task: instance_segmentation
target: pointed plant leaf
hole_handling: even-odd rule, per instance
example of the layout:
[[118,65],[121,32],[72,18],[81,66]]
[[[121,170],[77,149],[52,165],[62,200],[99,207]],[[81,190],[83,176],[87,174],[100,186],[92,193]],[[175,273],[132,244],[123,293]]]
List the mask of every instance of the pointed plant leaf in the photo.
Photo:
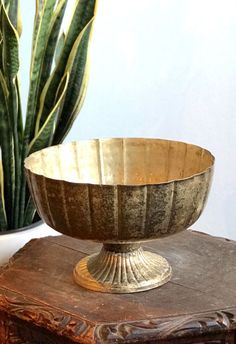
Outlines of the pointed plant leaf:
[[44,54],[45,46],[45,37],[47,37],[48,32],[53,14],[54,7],[57,0],[46,0],[44,1],[36,1],[36,8],[34,28],[33,37],[33,46],[31,60],[31,72],[30,70],[31,79],[36,78],[41,66],[39,64]]
[[9,117],[10,124],[10,128],[12,135],[12,140],[13,152],[11,153],[14,157],[14,170],[15,168],[14,177],[12,173],[12,184],[10,188],[12,190],[12,194],[11,215],[12,223],[13,228],[17,227],[18,219],[18,213],[21,177],[21,151],[19,141],[18,131],[19,125],[19,118],[18,120],[19,112],[19,108],[18,104],[19,96],[17,86],[17,76],[19,68],[19,38],[18,34],[16,30],[12,24],[6,11],[3,5],[2,7],[1,15],[2,23],[3,47],[3,70],[9,92],[9,96],[7,102],[7,114]]
[[84,78],[82,83],[80,93],[79,95],[76,103],[73,110],[72,111],[70,116],[70,120],[68,121],[67,122],[66,128],[63,131],[63,137],[60,133],[58,134],[62,137],[61,138],[59,142],[61,142],[63,141],[70,130],[72,126],[78,115],[79,114],[84,102],[87,90],[89,75],[90,67],[88,62],[86,68],[84,75]]
[[3,49],[3,62],[4,74],[10,79],[11,79],[15,78],[18,72],[19,68],[19,39],[18,34],[11,22],[5,9],[3,5],[2,7],[1,16],[2,23],[2,27]]
[[84,101],[87,90],[89,77],[90,71],[90,64],[89,57],[87,57],[87,62],[85,68],[83,79],[80,92],[77,100],[71,114],[72,117],[77,116],[81,109]]
[[21,151],[23,139],[23,128],[22,115],[21,102],[20,91],[20,87],[18,77],[16,80],[16,89],[18,100],[18,108],[17,125],[18,136],[20,148]]
[[[30,76],[32,75],[35,67],[35,61],[36,51],[39,40],[40,35],[39,31],[41,27],[42,23],[42,15],[45,10],[46,0],[35,0],[35,11],[34,24],[32,42],[31,62],[30,65]],[[23,171],[23,163],[28,151],[28,145],[30,140],[31,130],[35,130],[32,127],[32,122],[35,121],[34,114],[28,112],[26,118],[26,122],[23,139],[21,159],[22,166],[21,168]],[[21,184],[20,197],[19,221],[19,226],[22,227],[23,225],[25,208],[26,186],[26,180],[24,174],[22,174]],[[47,27],[48,29],[49,21],[47,17]],[[35,79],[34,82],[35,84]]]
[[39,76],[39,83],[38,94],[41,94],[43,88],[46,82],[49,77],[51,70],[53,61],[53,57],[55,53],[58,38],[61,26],[65,11],[67,3],[68,0],[60,0],[53,14],[53,17],[50,26],[49,30],[48,35],[46,38],[46,43],[44,55],[43,60],[41,66],[41,72]]
[[31,70],[30,79],[31,79],[28,97],[27,111],[25,129],[24,133],[23,160],[26,156],[28,143],[33,139],[34,135],[36,118],[37,112],[36,113],[37,103],[37,95],[40,78],[41,69],[43,61],[46,45],[45,37],[47,37],[48,31],[49,29],[56,0],[45,0],[45,3],[41,12],[40,16],[40,20],[38,24],[38,28],[37,33],[35,39],[34,47],[32,57]]
[[[36,123],[35,128],[35,136],[37,136],[38,132],[44,123],[40,126],[40,120],[42,116],[42,112],[44,108],[44,105],[45,99],[49,89],[51,81],[53,78],[53,74],[51,74],[51,75],[48,79],[42,91],[40,98],[40,104],[39,111],[38,111]],[[55,94],[54,97],[57,98],[57,94]],[[66,76],[64,75],[62,79]],[[47,117],[44,119],[47,120]],[[58,90],[60,89],[58,86]],[[56,93],[55,91],[54,93]]]
[[53,77],[51,80],[47,95],[45,99],[44,108],[40,121],[40,126],[44,123],[48,112],[49,112],[53,105],[55,100],[53,96],[59,84],[62,77],[63,77],[69,56],[75,42],[81,32],[84,28],[91,20],[95,16],[97,1],[95,0],[76,0],[75,3],[72,19],[68,30],[66,34],[64,46],[59,59],[59,62],[55,69],[53,73]]
[[95,15],[96,11],[97,1],[95,0],[77,0],[75,3],[75,7],[74,12],[68,31],[66,35],[65,44],[65,48],[62,53],[62,59],[69,54],[71,50],[74,43],[78,36]]
[[[64,141],[65,138],[69,132],[72,127],[74,122],[78,116],[83,105],[86,94],[87,89],[88,81],[87,77],[86,77],[81,88],[81,92],[77,102],[71,114],[70,115],[69,120],[66,121],[66,125],[62,132],[59,128],[60,127],[56,127],[52,145],[56,145]],[[63,116],[62,114],[60,118]]]
[[[44,137],[42,132],[37,134],[43,135],[38,137],[38,141],[36,142],[34,135],[36,131],[35,127],[37,116],[38,93],[40,79],[40,75],[44,57],[46,45],[45,37],[47,37],[52,20],[52,17],[55,5],[57,1],[55,0],[36,0],[36,9],[34,25],[33,42],[30,73],[31,79],[27,109],[26,121],[24,135],[22,153],[22,164],[29,151],[29,144],[34,142],[34,148],[31,144],[31,149],[37,149],[36,147],[40,145],[44,140],[46,136]],[[22,176],[21,189],[20,209],[19,211],[20,217],[19,221],[20,225],[23,225],[24,217],[26,194],[26,185],[25,176]]]
[[13,142],[15,162],[15,191],[14,204],[12,216],[13,220],[13,228],[18,228],[19,206],[20,191],[21,177],[21,171],[22,173],[21,164],[21,152],[19,132],[18,133],[19,125],[19,106],[18,101],[20,97],[19,97],[17,85],[17,78],[13,78],[15,79],[10,83],[9,110],[11,113],[11,117],[14,118],[13,126]]
[[21,35],[22,31],[22,21],[20,7],[20,1],[18,0],[10,0],[8,3],[8,15],[11,22],[14,27],[18,33],[19,37]]
[[30,75],[32,74],[33,58],[32,58],[35,54],[35,48],[36,38],[38,34],[39,25],[42,12],[45,0],[36,0],[35,3],[35,10],[34,25],[33,32],[32,49],[31,62],[30,71]]
[[13,150],[14,150],[13,143],[13,136],[10,123],[10,119],[8,113],[8,107],[7,105],[9,93],[6,82],[3,75],[1,69],[0,72],[0,126],[0,141],[2,161],[2,166],[4,177],[4,199],[6,212],[8,220],[8,224],[11,228],[12,218],[12,212],[14,203],[15,191],[15,164]]
[[29,146],[29,150],[28,154],[30,154],[36,151],[44,148],[48,146],[52,143],[52,136],[54,131],[55,125],[56,120],[58,113],[63,105],[65,95],[68,84],[69,77],[69,73],[67,73],[62,80],[62,81],[59,87],[60,89],[60,94],[56,103],[50,114],[48,116],[46,121],[39,131],[37,135],[32,141]]
[[[51,75],[47,81],[44,87],[40,96],[40,105],[35,126],[35,132],[34,136],[36,136],[38,132],[42,126],[41,126],[40,125],[40,120],[41,118],[44,105],[45,99],[46,96],[50,85],[50,83],[53,77],[53,75]],[[46,117],[45,121],[47,119]],[[43,125],[45,123],[41,124]]]
[[78,110],[80,103],[80,108],[81,108],[85,94],[88,78],[88,71],[86,73],[86,69],[88,70],[88,65],[87,61],[88,49],[89,40],[93,22],[93,18],[80,34],[77,39],[70,54],[66,68],[66,71],[70,71],[70,77],[65,99],[64,105],[62,110],[61,115],[58,120],[53,142],[57,143],[61,142],[61,139],[65,137],[72,125],[76,117],[77,112],[74,111],[74,109]]

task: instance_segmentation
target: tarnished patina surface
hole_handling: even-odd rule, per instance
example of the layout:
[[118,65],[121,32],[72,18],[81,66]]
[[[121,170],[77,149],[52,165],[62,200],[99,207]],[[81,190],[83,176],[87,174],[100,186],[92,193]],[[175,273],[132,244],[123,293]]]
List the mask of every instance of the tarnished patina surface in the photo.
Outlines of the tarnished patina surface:
[[[51,147],[35,153],[26,159],[25,166],[31,192],[35,202],[38,212],[48,225],[60,232],[76,238],[94,240],[111,244],[123,244],[139,242],[160,238],[182,231],[192,225],[199,217],[204,207],[209,191],[213,172],[214,158],[209,151],[197,146],[181,142],[155,139],[140,139],[106,139],[82,141]],[[101,291],[110,291],[114,289],[119,292],[117,286],[112,287],[116,280],[111,278],[101,282]],[[126,258],[124,253],[119,264],[124,264]],[[135,283],[139,290],[139,278]],[[101,259],[99,254],[96,259]],[[107,270],[109,265],[106,260]],[[125,285],[132,282],[126,281]],[[80,274],[76,269],[76,275]],[[94,269],[90,268],[89,273]]]

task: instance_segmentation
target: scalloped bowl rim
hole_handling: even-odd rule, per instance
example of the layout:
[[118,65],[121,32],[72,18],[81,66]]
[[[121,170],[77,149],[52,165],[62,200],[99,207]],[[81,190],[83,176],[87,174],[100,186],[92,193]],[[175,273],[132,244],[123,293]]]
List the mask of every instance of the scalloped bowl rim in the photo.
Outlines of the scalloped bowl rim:
[[[88,185],[108,187],[138,187],[153,186],[169,184],[174,182],[178,182],[185,181],[204,174],[214,168],[215,158],[213,154],[207,149],[201,146],[194,144],[178,140],[166,139],[153,138],[149,137],[148,138],[140,137],[117,137],[113,138],[100,138],[88,139],[74,140],[70,142],[60,144],[44,148],[29,155],[24,161],[24,165],[25,169],[30,171],[33,174],[43,177],[47,179],[70,184],[75,185]],[[211,163],[208,167],[203,170],[199,172],[186,177],[180,178],[171,179],[167,181],[162,182],[150,183],[128,183],[124,184],[116,183],[96,183],[86,182],[88,183],[80,182],[69,181],[61,178],[54,178],[46,176],[42,173],[38,173],[34,172],[32,166],[30,166],[30,161],[34,155],[40,155],[42,151],[52,150],[56,148],[54,147],[61,146],[69,146],[75,143],[80,142],[105,141],[116,140],[140,140],[161,141],[166,142],[166,141],[178,143],[196,147],[204,150],[211,158]]]

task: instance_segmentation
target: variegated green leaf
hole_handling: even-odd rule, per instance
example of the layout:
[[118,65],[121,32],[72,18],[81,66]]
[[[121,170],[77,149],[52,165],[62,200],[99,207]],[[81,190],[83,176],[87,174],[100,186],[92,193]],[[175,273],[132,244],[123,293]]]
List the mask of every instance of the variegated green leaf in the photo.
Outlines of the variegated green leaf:
[[87,77],[86,71],[87,59],[88,48],[89,40],[93,22],[93,18],[80,34],[77,39],[73,47],[67,63],[66,70],[70,72],[70,77],[65,99],[64,105],[59,119],[55,133],[53,143],[55,144],[60,142],[65,136],[68,132],[72,125],[76,117],[75,108],[78,108],[78,100],[80,104],[82,99],[85,94]]
[[73,17],[70,24],[69,29],[66,35],[65,45],[64,49],[62,53],[62,60],[69,54],[71,50],[74,43],[78,36],[95,15],[96,9],[96,0],[77,0],[75,4],[75,8]]
[[59,59],[59,62],[53,74],[53,78],[51,80],[45,100],[44,109],[40,121],[40,126],[42,126],[46,118],[47,114],[53,106],[54,102],[54,96],[53,98],[54,91],[58,86],[62,77],[64,74],[68,59],[74,44],[79,35],[84,28],[91,20],[94,16],[96,9],[96,0],[76,0],[75,4],[74,13],[67,33],[66,34],[65,43]]
[[[59,85],[59,89],[57,93],[58,95],[58,99],[54,107],[51,112],[48,116],[46,121],[43,126],[40,130],[37,135],[29,145],[29,154],[30,154],[36,151],[44,148],[48,146],[52,143],[53,134],[55,129],[56,118],[60,112],[63,105],[66,91],[68,84],[69,77],[69,73],[67,73],[62,80],[61,84]],[[28,200],[27,205],[24,216],[24,225],[31,223],[35,212],[35,208],[32,201],[31,195]]]
[[0,72],[0,126],[0,143],[2,159],[2,165],[4,176],[4,188],[5,208],[7,213],[8,219],[8,223],[11,229],[12,221],[12,213],[14,204],[15,190],[15,161],[14,157],[13,136],[11,128],[10,119],[8,113],[8,104],[9,93],[6,82],[3,75],[1,71]]
[[9,18],[12,24],[18,33],[19,37],[21,35],[22,31],[22,21],[20,7],[20,1],[18,0],[9,0],[7,10]]
[[48,146],[52,143],[53,134],[55,129],[55,125],[56,119],[63,105],[67,88],[68,87],[69,73],[66,73],[60,85],[59,84],[58,100],[57,100],[55,105],[52,110],[48,116],[46,121],[39,131],[37,135],[32,141],[29,146],[29,150],[28,154],[30,154],[36,151],[44,148]]
[[[29,92],[27,109],[26,120],[23,142],[22,153],[22,171],[23,169],[23,162],[28,153],[29,149],[28,144],[33,140],[34,136],[35,128],[34,126],[36,121],[37,115],[37,110],[36,112],[37,104],[37,93],[39,82],[39,77],[41,70],[41,65],[43,60],[45,49],[45,37],[48,33],[53,12],[56,0],[36,0],[36,8],[35,15],[33,36],[32,51],[31,59],[30,76],[30,88]],[[19,223],[21,227],[23,225],[24,217],[25,206],[26,188],[26,182],[25,177],[26,176],[22,175],[20,195]]]
[[25,127],[24,136],[23,158],[27,157],[26,156],[27,148],[26,148],[29,143],[33,138],[35,129],[34,126],[36,122],[37,112],[36,114],[37,100],[37,95],[40,79],[41,70],[45,52],[46,44],[45,38],[48,34],[56,0],[45,0],[40,19],[38,26],[37,34],[35,39],[35,43],[32,57],[31,72],[30,78],[31,78],[28,100],[27,108],[26,123]]
[[35,3],[35,9],[34,26],[33,33],[32,48],[31,61],[30,74],[32,73],[33,57],[35,54],[35,48],[36,38],[38,34],[39,25],[42,12],[44,5],[45,0],[36,0]]
[[[72,19],[66,34],[58,38],[67,0],[36,0],[36,9],[34,27],[30,76],[30,86],[25,128],[23,133],[19,85],[18,80],[19,58],[18,54],[20,27],[19,12],[19,0],[0,0],[0,144],[3,158],[0,167],[0,228],[16,228],[32,222],[34,218],[35,209],[32,202],[23,171],[23,160],[30,153],[48,146],[55,142],[61,142],[71,127],[83,103],[87,87],[88,73],[88,48],[91,29],[91,20],[94,16],[97,0],[74,0],[75,5],[72,14]],[[53,60],[56,68],[51,72]]]
[[48,34],[48,36],[46,39],[46,46],[41,68],[41,72],[39,76],[39,86],[37,96],[41,94],[42,90],[45,85],[48,78],[49,78],[53,61],[53,57],[55,53],[58,38],[62,21],[63,19],[67,3],[68,0],[60,0],[55,10],[50,26]]
[[61,133],[58,128],[55,132],[53,144],[57,144],[58,143],[63,142],[66,136],[69,132],[81,109],[83,105],[87,90],[89,75],[90,68],[88,62],[86,68],[84,75],[84,78],[81,87],[80,93],[78,97],[77,101],[72,112],[71,113],[69,117],[69,120],[67,121],[65,129]]
[[15,161],[15,192],[13,212],[12,216],[13,218],[13,224],[14,228],[17,228],[18,224],[19,210],[20,190],[21,186],[20,187],[21,181],[21,175],[22,171],[21,166],[21,150],[18,130],[19,120],[18,115],[19,117],[19,106],[18,101],[19,97],[18,92],[16,81],[16,79],[14,79],[10,84],[9,108],[11,113],[12,113],[12,118],[14,115],[13,132],[13,141]]
[[[42,67],[46,46],[46,42],[45,38],[48,35],[53,16],[53,13],[57,0],[36,0],[36,9],[34,27],[33,40],[33,44],[31,60],[30,77],[30,87],[28,99],[26,119],[24,134],[22,153],[22,163],[27,155],[29,150],[28,144],[34,139],[35,127],[37,116],[38,92]],[[25,203],[26,186],[25,177],[23,177],[21,184],[21,188],[20,211],[19,209],[20,217],[20,225],[22,225],[24,217]]]
[[19,43],[19,39],[18,34],[11,22],[5,9],[2,5],[1,18],[2,29],[3,47],[3,62],[4,74],[9,78],[7,79],[11,79],[15,78],[18,72],[19,68],[19,53],[18,49]]
[[18,109],[17,124],[17,128],[19,144],[19,148],[20,152],[22,150],[23,136],[23,127],[22,112],[21,105],[20,90],[19,81],[17,76],[16,83],[16,91],[18,99]]
[[19,68],[19,39],[18,34],[16,30],[12,24],[6,11],[4,7],[2,7],[2,24],[3,46],[3,66],[4,76],[6,80],[8,86],[9,94],[7,107],[10,120],[11,129],[12,133],[14,154],[14,164],[15,170],[14,183],[16,184],[11,186],[14,194],[13,198],[12,211],[13,227],[17,227],[18,221],[20,192],[21,176],[22,169],[21,166],[21,142],[22,130],[19,115],[21,115],[19,112],[19,98],[20,100],[19,90],[17,86],[18,82],[17,80],[17,76]]
[[[35,60],[37,45],[40,35],[39,30],[41,29],[42,21],[42,16],[45,10],[45,5],[47,0],[35,0],[35,10],[34,25],[32,41],[31,63],[30,68],[30,75],[33,75],[33,70],[35,67]],[[19,227],[23,226],[25,206],[26,183],[24,174],[22,174],[21,186],[20,195],[20,199],[19,222]],[[28,149],[28,145],[30,138],[29,138],[31,126],[31,122],[34,116],[27,116],[27,124],[24,131],[24,136],[22,148],[22,171],[24,167],[23,162],[25,157],[26,157]],[[49,19],[46,24],[48,29],[49,23]],[[34,82],[35,84],[35,79]]]

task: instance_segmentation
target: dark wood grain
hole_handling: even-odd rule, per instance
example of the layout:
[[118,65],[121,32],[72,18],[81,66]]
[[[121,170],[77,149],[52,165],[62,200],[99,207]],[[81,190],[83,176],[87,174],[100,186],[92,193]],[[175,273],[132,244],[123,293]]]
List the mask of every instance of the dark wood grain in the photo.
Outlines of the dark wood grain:
[[[98,251],[99,245],[95,243],[76,240],[63,236],[33,240],[17,253],[6,267],[0,272],[0,343],[19,343],[17,338],[24,338],[24,343],[155,343],[197,343],[234,343],[234,333],[236,326],[236,242],[212,237],[196,232],[187,231],[177,235],[145,244],[146,248],[161,254],[169,260],[173,269],[173,278],[168,284],[150,291],[133,294],[106,294],[89,291],[79,287],[73,282],[72,271],[76,262],[87,254]],[[13,339],[4,342],[3,338],[9,337],[10,332]]]

